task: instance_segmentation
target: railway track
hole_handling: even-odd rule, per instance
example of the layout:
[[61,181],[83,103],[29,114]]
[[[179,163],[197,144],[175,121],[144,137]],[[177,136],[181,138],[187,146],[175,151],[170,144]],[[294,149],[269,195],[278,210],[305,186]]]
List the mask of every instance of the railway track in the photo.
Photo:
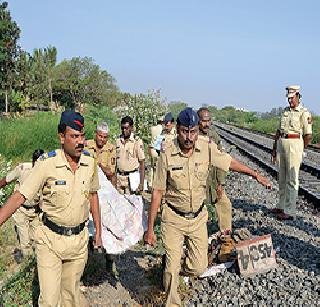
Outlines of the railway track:
[[[234,145],[244,154],[248,156],[275,176],[278,174],[278,166],[271,164],[271,156],[273,141],[271,138],[265,135],[259,134],[233,126],[217,123],[215,124],[218,134],[229,143]],[[320,157],[320,152],[313,149],[306,149],[306,155],[300,169],[301,169],[299,179],[300,180],[299,193],[303,195],[306,199],[314,204],[315,208],[320,209],[320,169],[319,165]]]

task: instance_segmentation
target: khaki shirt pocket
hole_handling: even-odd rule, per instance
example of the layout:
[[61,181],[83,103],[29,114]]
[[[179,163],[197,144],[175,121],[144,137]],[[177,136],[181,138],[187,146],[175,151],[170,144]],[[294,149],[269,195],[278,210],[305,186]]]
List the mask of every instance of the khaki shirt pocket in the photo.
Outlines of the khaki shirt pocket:
[[195,176],[198,180],[200,185],[205,186],[206,186],[209,170],[209,163],[196,163],[195,166],[195,172],[194,170]]
[[171,185],[177,189],[187,189],[188,187],[187,176],[183,166],[173,166],[169,168],[170,181]]
[[286,132],[289,128],[290,120],[289,115],[288,113],[284,113],[281,118],[280,123],[280,129],[285,131]]
[[296,131],[300,131],[301,127],[300,116],[293,116],[290,121],[290,124],[292,128]]
[[50,196],[52,205],[58,207],[64,207],[69,203],[70,187],[67,183],[65,184],[56,184],[54,183],[51,187],[51,192]]

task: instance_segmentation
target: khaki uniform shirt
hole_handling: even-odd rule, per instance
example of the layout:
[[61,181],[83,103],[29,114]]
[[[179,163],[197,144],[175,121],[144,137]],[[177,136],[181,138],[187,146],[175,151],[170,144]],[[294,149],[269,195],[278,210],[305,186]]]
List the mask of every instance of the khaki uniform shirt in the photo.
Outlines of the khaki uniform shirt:
[[131,134],[128,140],[125,141],[121,136],[116,141],[116,159],[117,169],[122,172],[130,172],[138,169],[140,165],[139,161],[141,161],[145,159],[144,149],[142,140],[138,137],[135,137],[134,134]]
[[[221,150],[222,148],[221,141],[220,137],[215,130],[216,129],[210,129],[208,135],[204,135],[200,130],[198,138],[210,143],[214,143],[216,144],[218,149]],[[220,184],[225,184],[227,172],[224,171],[218,168],[214,168],[213,170],[212,168],[212,177],[210,181],[219,183]]]
[[[213,140],[215,144],[217,144],[218,149],[221,150],[222,148],[221,139],[213,125],[211,125],[210,129],[209,127],[208,137]],[[199,130],[199,136],[201,132]]]
[[283,134],[299,134],[303,136],[307,134],[312,134],[312,118],[310,113],[307,109],[300,105],[296,108],[292,110],[289,106],[285,108],[280,120],[280,133]]
[[165,141],[171,141],[175,139],[176,135],[176,128],[174,125],[173,127],[169,133],[168,133],[164,130],[163,129],[163,133],[165,136]]
[[80,158],[77,170],[73,173],[63,151],[59,149],[47,154],[40,158],[30,173],[27,180],[18,188],[19,192],[28,200],[32,200],[36,193],[40,190],[43,196],[42,210],[47,214],[48,218],[57,224],[63,226],[76,226],[89,218],[89,193],[96,192],[99,188],[99,182],[97,170],[97,165],[95,159],[91,156],[83,153]]
[[116,154],[115,145],[112,144],[108,142],[104,145],[101,149],[97,147],[95,140],[88,140],[87,143],[86,149],[97,159],[97,163],[103,165],[101,166],[110,168],[111,172],[115,173],[116,158]]
[[226,171],[229,169],[232,158],[228,154],[220,152],[217,148],[216,144],[200,139],[196,141],[194,150],[191,156],[189,157],[182,153],[176,138],[170,145],[167,141],[165,152],[161,152],[158,162],[153,187],[155,189],[165,191],[165,195],[166,201],[179,210],[183,212],[195,212],[199,209],[206,198],[206,185],[210,164]]
[[[32,163],[30,162],[24,162],[26,163],[21,163],[6,175],[6,182],[9,183],[16,181],[15,187],[14,190],[18,190],[21,184],[23,183],[30,173],[32,169]],[[34,202],[38,200],[40,198],[37,196],[35,197],[37,198],[32,201],[27,201],[23,204],[29,207],[30,206],[34,206]]]

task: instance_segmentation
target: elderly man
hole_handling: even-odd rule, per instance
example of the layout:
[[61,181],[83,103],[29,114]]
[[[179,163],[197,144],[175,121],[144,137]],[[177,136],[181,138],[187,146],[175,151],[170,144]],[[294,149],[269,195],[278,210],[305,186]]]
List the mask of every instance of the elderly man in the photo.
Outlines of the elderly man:
[[171,143],[167,142],[164,150],[160,155],[156,171],[151,204],[149,209],[148,228],[144,237],[145,243],[152,245],[155,243],[154,224],[161,198],[165,195],[166,203],[163,207],[161,227],[162,237],[165,250],[165,265],[163,279],[164,286],[166,293],[166,306],[181,306],[181,301],[177,291],[180,269],[180,265],[184,241],[187,247],[184,268],[184,273],[197,276],[204,272],[208,263],[207,253],[208,247],[207,221],[208,215],[205,205],[206,193],[206,185],[210,165],[226,170],[230,169],[251,175],[264,185],[269,186],[268,181],[256,172],[232,158],[228,154],[220,152],[215,144],[207,141],[198,139],[198,127],[199,119],[197,113],[190,108],[186,108],[179,115],[177,121],[177,136]]
[[279,202],[276,208],[272,209],[273,213],[277,214],[277,218],[281,220],[291,220],[295,218],[296,212],[296,200],[298,195],[299,183],[299,171],[304,151],[310,143],[312,139],[312,117],[309,111],[300,104],[301,93],[300,95],[300,86],[296,85],[286,87],[289,106],[285,108],[280,120],[280,124],[275,136],[275,140],[273,148],[272,157],[274,163],[277,157],[279,169]]
[[52,306],[81,306],[80,279],[87,261],[88,231],[86,226],[89,213],[89,207],[93,217],[96,230],[95,239],[95,244],[101,247],[101,227],[99,205],[97,192],[99,185],[96,162],[89,153],[83,151],[84,143],[84,119],[80,114],[73,111],[64,111],[61,116],[58,132],[61,148],[44,155],[37,162],[24,182],[0,210],[0,226],[26,201],[32,201],[39,190],[43,197],[41,220],[35,232],[36,251],[38,272],[40,287],[39,306],[43,307]]
[[107,123],[101,121],[96,128],[95,139],[89,140],[87,142],[86,148],[97,160],[98,165],[102,170],[109,180],[115,185],[115,176],[116,154],[115,145],[114,145],[108,141],[108,137],[109,129]]

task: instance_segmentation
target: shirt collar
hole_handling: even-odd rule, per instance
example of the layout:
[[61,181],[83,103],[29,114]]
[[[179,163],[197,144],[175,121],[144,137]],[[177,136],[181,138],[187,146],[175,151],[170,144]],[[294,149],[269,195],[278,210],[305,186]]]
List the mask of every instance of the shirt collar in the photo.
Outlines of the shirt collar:
[[303,108],[301,104],[300,104],[295,108],[291,109],[290,107],[290,109],[294,111],[299,111]]
[[[126,140],[130,140],[128,141],[134,142],[135,138],[134,133],[131,133],[129,138]],[[123,136],[124,135],[120,135],[120,139],[123,144],[125,141],[126,141]]]
[[[57,154],[57,158],[56,167],[61,167],[65,166],[69,169],[71,169],[69,162],[67,160],[63,149],[58,149],[56,150]],[[89,165],[88,164],[85,160],[85,155],[83,154],[81,154],[78,164],[78,167],[82,165],[85,166]]]

